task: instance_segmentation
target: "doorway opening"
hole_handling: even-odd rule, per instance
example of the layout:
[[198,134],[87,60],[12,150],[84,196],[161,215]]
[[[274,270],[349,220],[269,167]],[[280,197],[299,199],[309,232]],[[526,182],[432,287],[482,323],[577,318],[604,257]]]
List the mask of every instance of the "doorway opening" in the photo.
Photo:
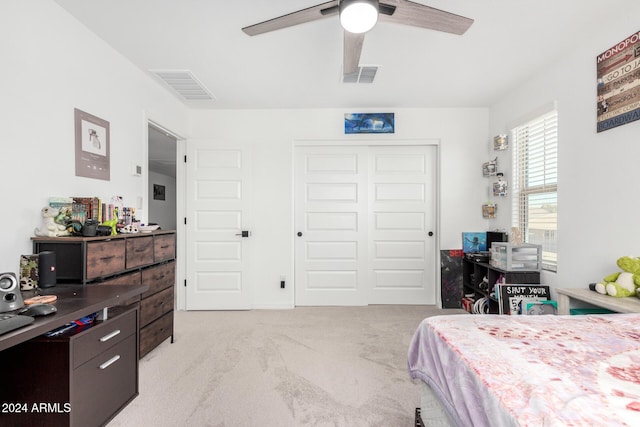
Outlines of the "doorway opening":
[[148,222],[152,224],[159,224],[162,229],[177,230],[177,173],[176,169],[177,147],[177,138],[169,132],[149,122],[148,129],[148,193],[149,197],[148,204]]

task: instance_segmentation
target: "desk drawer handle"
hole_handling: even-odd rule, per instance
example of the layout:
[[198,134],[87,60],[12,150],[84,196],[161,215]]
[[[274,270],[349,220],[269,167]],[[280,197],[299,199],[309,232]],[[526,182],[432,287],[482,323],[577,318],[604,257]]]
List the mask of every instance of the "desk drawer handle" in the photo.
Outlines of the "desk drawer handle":
[[119,355],[117,355],[113,357],[99,366],[100,369],[103,370],[107,368],[114,363],[119,360],[121,356]]
[[105,342],[116,336],[122,332],[120,330],[116,330],[100,338],[100,342]]
[[107,256],[99,258],[102,260],[106,260],[104,261],[109,260],[115,258],[115,255],[110,255],[112,256]]
[[162,244],[161,249],[166,249],[170,247],[170,245],[163,245]]

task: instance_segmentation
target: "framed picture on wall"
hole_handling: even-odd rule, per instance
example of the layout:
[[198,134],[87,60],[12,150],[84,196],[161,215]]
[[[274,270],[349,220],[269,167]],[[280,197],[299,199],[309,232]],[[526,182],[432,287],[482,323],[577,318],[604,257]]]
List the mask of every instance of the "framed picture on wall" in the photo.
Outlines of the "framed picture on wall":
[[164,185],[154,184],[153,187],[153,199],[156,200],[165,200],[165,187]]
[[110,181],[110,137],[109,122],[86,112],[74,108],[75,132],[75,160],[76,176],[105,180]]
[[345,134],[365,134],[388,133],[395,133],[395,117],[394,113],[346,113],[344,119],[344,124]]

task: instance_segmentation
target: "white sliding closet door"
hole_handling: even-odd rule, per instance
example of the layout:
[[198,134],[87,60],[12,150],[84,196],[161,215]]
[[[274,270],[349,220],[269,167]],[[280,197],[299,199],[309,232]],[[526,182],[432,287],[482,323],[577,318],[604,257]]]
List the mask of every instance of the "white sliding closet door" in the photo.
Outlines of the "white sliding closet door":
[[367,225],[367,183],[368,147],[301,147],[296,149],[295,194],[295,224],[296,228],[295,247],[295,305],[366,305]]
[[368,236],[369,248],[369,292],[367,300],[369,304],[435,304],[435,270],[436,258],[434,230],[435,220],[435,147],[429,146],[393,147],[371,147],[369,159],[369,232]]

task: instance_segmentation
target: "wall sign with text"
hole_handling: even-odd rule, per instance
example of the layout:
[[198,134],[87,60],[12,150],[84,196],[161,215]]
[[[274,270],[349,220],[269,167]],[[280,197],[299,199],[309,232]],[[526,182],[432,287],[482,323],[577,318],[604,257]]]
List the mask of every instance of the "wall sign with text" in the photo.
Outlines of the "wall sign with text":
[[597,133],[640,119],[640,32],[636,32],[614,46],[597,56]]

